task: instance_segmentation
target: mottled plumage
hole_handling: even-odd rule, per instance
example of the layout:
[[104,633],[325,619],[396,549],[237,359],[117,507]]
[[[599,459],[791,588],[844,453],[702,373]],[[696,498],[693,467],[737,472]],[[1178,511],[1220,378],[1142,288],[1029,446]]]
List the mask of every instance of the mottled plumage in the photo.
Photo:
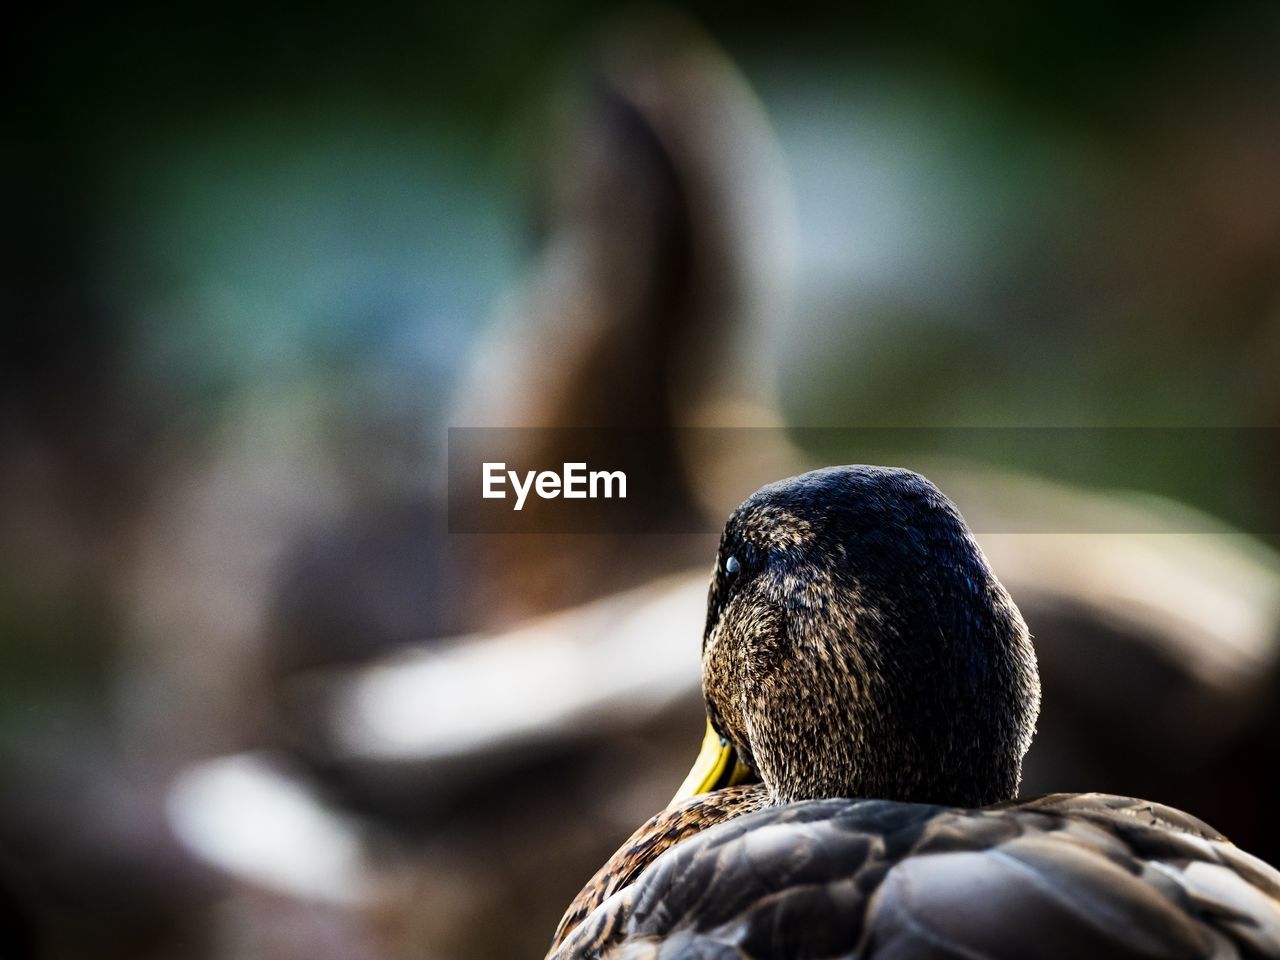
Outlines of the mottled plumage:
[[635,832],[598,872],[575,899],[559,924],[554,939],[556,945],[609,897],[635,881],[653,860],[672,846],[718,824],[766,807],[768,799],[762,788],[758,785],[725,788],[674,805],[654,816]]
[[713,735],[759,776],[760,784],[715,790],[674,805],[641,827],[583,890],[559,926],[550,956],[558,960],[857,958],[861,960],[1083,958],[1280,958],[1280,872],[1240,851],[1196,818],[1160,804],[1099,794],[1055,794],[1033,800],[1015,800],[1021,764],[1040,708],[1035,660],[1025,625],[952,504],[925,479],[902,469],[846,467],[818,471],[765,487],[736,510],[726,527],[711,588],[703,651],[703,684]]
[[664,958],[1003,958],[1014,959],[1272,957],[1280,955],[1280,882],[1275,871],[1225,842],[1208,826],[1168,807],[1120,797],[1060,794],[978,811],[880,800],[835,799],[788,804],[737,818],[680,843],[594,912],[555,955],[562,960],[599,957]]

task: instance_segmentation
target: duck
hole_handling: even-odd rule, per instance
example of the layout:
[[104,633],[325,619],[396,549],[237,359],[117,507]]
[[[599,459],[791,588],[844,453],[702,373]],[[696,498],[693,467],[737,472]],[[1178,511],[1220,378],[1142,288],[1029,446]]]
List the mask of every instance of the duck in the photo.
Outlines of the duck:
[[566,911],[547,955],[550,960],[889,958],[1280,958],[1280,873],[1192,815],[1157,802],[1098,793],[1060,793],[1018,798],[1022,766],[1041,710],[1037,660],[1028,627],[953,503],[925,477],[906,469],[856,465],[815,470],[762,487],[735,510],[724,527],[709,590],[701,659],[707,730],[695,764],[668,807],[639,828],[592,878]]

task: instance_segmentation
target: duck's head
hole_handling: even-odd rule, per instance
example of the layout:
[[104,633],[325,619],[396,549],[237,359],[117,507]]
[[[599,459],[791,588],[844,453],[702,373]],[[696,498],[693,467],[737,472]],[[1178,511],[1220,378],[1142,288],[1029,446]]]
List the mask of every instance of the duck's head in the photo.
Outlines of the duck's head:
[[1021,615],[995,576],[955,506],[929,480],[908,470],[863,466],[826,468],[766,486],[743,503],[726,523],[710,590],[701,664],[709,727],[702,754],[676,800],[756,774],[774,802],[848,796],[978,806],[1014,797],[1039,710],[1039,685],[1034,652]]

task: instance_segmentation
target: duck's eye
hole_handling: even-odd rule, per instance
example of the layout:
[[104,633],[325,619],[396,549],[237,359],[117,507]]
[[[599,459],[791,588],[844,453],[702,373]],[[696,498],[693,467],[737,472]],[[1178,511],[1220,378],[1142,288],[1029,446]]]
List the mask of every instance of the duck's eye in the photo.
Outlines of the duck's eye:
[[727,575],[734,576],[740,571],[740,564],[736,556],[731,555],[726,559],[724,568]]

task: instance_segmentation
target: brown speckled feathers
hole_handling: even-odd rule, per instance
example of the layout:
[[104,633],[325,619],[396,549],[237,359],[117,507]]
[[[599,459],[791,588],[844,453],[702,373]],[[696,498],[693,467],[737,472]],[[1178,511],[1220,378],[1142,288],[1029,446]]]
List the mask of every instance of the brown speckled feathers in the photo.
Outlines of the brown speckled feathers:
[[598,871],[574,900],[560,922],[553,939],[552,954],[567,935],[601,904],[619,890],[632,884],[653,860],[670,847],[711,827],[741,815],[761,809],[767,804],[767,797],[760,784],[728,788],[694,798],[662,811],[640,827]]
[[1280,873],[1235,848],[1195,818],[1159,804],[1097,794],[1061,794],[974,810],[871,800],[820,800],[765,809],[716,826],[675,845],[632,881],[613,884],[609,895],[552,954],[556,960],[611,958],[774,960],[807,958],[1053,960],[1096,958],[1280,958]]

